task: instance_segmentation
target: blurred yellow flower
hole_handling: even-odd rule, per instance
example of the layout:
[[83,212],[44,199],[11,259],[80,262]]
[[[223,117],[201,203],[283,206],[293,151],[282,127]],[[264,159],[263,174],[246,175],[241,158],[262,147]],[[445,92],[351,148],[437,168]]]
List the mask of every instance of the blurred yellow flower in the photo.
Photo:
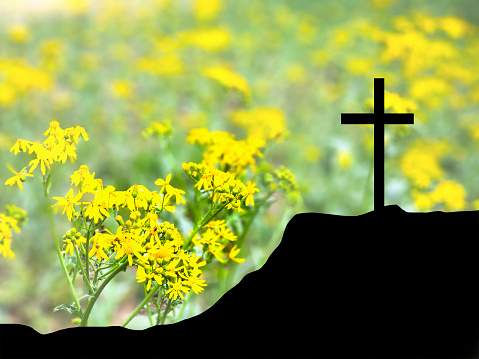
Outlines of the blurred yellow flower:
[[0,77],[4,80],[0,85],[0,103],[6,105],[10,104],[17,99],[19,95],[36,88],[44,90],[50,89],[53,81],[47,72],[29,67],[24,61],[9,59],[0,59]]
[[190,45],[197,46],[210,51],[220,51],[228,47],[231,41],[231,34],[227,30],[220,28],[206,28],[204,29],[197,29],[186,32],[179,35],[180,42],[185,45]]
[[412,97],[424,103],[429,107],[434,108],[438,107],[452,92],[452,87],[450,83],[436,77],[429,77],[427,78],[420,78],[411,81],[410,93]]
[[246,140],[235,140],[233,135],[226,132],[218,131],[210,132],[205,128],[200,129],[192,129],[186,139],[186,141],[192,144],[197,143],[206,149],[203,153],[203,159],[202,163],[208,166],[213,167],[219,164],[221,169],[236,174],[240,174],[244,172],[249,165],[255,171],[255,160],[254,156],[262,157],[260,150],[262,143],[249,138]]
[[25,176],[32,177],[33,177],[33,175],[29,173],[26,172],[27,167],[25,167],[17,173],[10,165],[7,165],[8,169],[15,174],[14,175],[14,176],[6,180],[5,185],[9,185],[12,186],[16,183],[20,189],[23,190],[23,186],[22,183],[26,180]]
[[334,38],[336,45],[340,47],[346,44],[350,37],[350,33],[346,30],[336,30],[336,31],[334,34]]
[[305,157],[306,161],[311,162],[317,162],[321,157],[321,151],[319,147],[318,146],[310,145],[305,148]]
[[414,204],[417,208],[421,210],[428,211],[435,205],[434,201],[428,193],[422,193],[418,191],[419,190],[413,188],[411,191],[411,194],[414,200]]
[[[296,37],[299,41],[305,44],[309,44],[313,42],[315,33],[316,33],[317,28],[316,19],[315,17],[314,20],[308,21],[310,20],[302,21],[300,24],[297,32]],[[316,26],[314,25],[312,24],[316,24]]]
[[372,67],[374,63],[374,61],[370,59],[352,59],[354,60],[350,60],[347,64],[347,67],[349,71],[355,74],[364,74],[368,72]]
[[444,181],[439,183],[435,189],[430,193],[432,199],[437,203],[441,203],[443,202],[447,211],[456,210],[462,210],[466,205],[465,199],[466,193],[462,185],[453,181]]
[[254,137],[263,142],[263,146],[270,140],[274,140],[281,142],[287,133],[285,129],[285,119],[283,114],[279,109],[271,108],[255,108],[257,109],[245,110],[239,110],[234,112],[231,117],[232,122],[245,128],[247,132],[248,137]]
[[17,95],[13,86],[9,85],[5,83],[0,83],[0,105],[4,106],[8,106],[14,103]]
[[302,65],[298,64],[292,64],[286,69],[286,74],[290,82],[294,83],[303,84],[306,78],[306,73],[305,69]]
[[180,42],[176,39],[166,36],[160,36],[156,39],[155,43],[158,49],[163,52],[166,53],[172,53],[180,48],[181,46]]
[[12,24],[8,29],[8,35],[11,41],[18,43],[23,43],[28,41],[30,37],[30,32],[27,27],[23,24]]
[[[391,111],[395,113],[406,113],[415,111],[417,108],[417,104],[411,100],[400,96],[396,93],[392,93],[385,90],[384,99],[384,111]],[[368,109],[374,109],[374,98],[371,98],[365,101],[365,106]]]
[[345,170],[349,169],[352,165],[353,159],[351,152],[348,150],[340,150],[337,154],[337,155],[336,159],[339,165],[340,169]]
[[179,75],[183,72],[184,68],[183,62],[174,54],[169,54],[165,56],[158,59],[154,59],[144,58],[139,60],[138,64],[138,68],[143,71],[151,72],[159,75],[168,76],[172,76]]
[[370,1],[373,5],[379,9],[383,9],[391,5],[392,1],[393,0],[370,0]]
[[222,6],[221,0],[194,0],[194,13],[197,19],[201,21],[206,21],[214,19],[216,17]]
[[413,185],[419,188],[424,188],[428,187],[431,181],[435,179],[440,180],[445,173],[439,163],[440,157],[449,149],[449,145],[444,142],[429,142],[415,141],[400,159],[400,165],[401,169],[407,178],[411,181]]
[[247,82],[245,78],[238,75],[233,72],[225,67],[214,67],[212,68],[203,69],[202,72],[204,76],[211,78],[215,80],[227,88],[231,89],[235,89],[239,91],[249,98],[251,91]]
[[452,16],[447,16],[442,18],[438,19],[439,27],[445,32],[452,38],[457,39],[464,36],[472,28],[471,24],[462,19]]
[[116,97],[125,98],[129,98],[131,95],[132,90],[131,85],[128,81],[120,80],[119,81],[115,81],[112,85],[112,89],[113,93]]

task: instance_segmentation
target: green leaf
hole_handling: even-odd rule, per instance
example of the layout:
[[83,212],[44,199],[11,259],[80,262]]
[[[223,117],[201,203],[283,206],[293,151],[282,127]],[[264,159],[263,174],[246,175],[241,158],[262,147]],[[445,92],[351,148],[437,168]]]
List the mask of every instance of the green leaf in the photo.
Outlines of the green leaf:
[[74,303],[70,305],[68,304],[62,304],[54,308],[53,311],[54,312],[62,310],[65,310],[69,312],[70,314],[75,315],[81,318],[83,314],[82,310],[77,308],[77,307],[75,303]]

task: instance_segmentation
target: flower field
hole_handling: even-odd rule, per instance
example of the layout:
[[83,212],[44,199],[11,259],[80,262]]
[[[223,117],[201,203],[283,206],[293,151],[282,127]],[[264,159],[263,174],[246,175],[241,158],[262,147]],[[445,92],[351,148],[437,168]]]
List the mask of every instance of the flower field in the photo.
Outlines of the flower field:
[[[286,225],[295,213],[308,212],[357,215],[373,210],[373,125],[341,126],[341,113],[373,112],[373,78],[385,78],[385,112],[414,114],[414,125],[385,125],[385,204],[395,204],[410,212],[479,210],[479,183],[474,179],[479,165],[479,62],[479,15],[474,1],[401,1],[397,0],[325,1],[139,0],[133,1],[54,0],[46,3],[34,1],[0,3],[0,87],[0,263],[0,323],[25,324],[44,334],[71,326],[121,325],[137,329],[176,322],[202,313],[248,273],[262,266],[280,241]],[[314,242],[298,237],[298,249],[314,251]]]

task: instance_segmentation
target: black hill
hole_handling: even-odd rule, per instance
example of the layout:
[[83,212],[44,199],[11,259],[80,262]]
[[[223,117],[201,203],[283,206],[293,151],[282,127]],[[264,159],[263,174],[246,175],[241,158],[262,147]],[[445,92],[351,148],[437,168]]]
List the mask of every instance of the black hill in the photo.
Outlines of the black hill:
[[[73,328],[46,335],[35,334],[32,329],[19,326],[2,326],[1,337],[10,329],[28,339],[28,333],[48,345],[66,345],[71,338],[78,340],[106,336],[120,343],[145,343],[146,347],[158,345],[158,352],[176,357],[267,357],[382,358],[477,358],[479,315],[478,244],[479,216],[477,211],[445,213],[408,213],[396,206],[386,206],[380,211],[351,217],[326,214],[308,213],[295,215],[286,227],[282,240],[262,268],[248,274],[213,306],[200,315],[175,324],[138,331],[116,328]],[[115,349],[110,346],[95,352],[116,353]]]

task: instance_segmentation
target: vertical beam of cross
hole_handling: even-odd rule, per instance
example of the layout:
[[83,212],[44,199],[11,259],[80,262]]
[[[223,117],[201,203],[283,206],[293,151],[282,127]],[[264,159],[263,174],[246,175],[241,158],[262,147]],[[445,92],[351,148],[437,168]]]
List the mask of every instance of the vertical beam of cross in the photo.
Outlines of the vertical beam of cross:
[[372,124],[374,127],[374,210],[378,211],[383,209],[385,196],[385,187],[384,182],[385,178],[384,163],[384,136],[385,124],[414,124],[414,113],[384,113],[384,78],[374,78],[374,113],[341,113],[341,124]]

